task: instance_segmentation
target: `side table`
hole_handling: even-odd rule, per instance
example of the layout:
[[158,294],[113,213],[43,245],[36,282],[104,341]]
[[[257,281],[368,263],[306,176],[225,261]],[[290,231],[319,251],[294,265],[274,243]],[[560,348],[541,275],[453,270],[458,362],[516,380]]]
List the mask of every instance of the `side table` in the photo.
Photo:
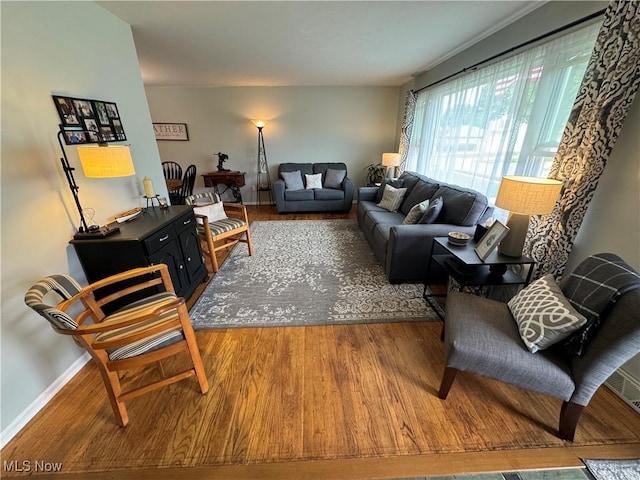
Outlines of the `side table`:
[[[210,172],[202,175],[205,187],[213,188],[215,193],[219,195],[230,189],[233,196],[236,202],[242,203],[242,197],[240,187],[245,186],[245,172],[235,171],[219,171],[215,172]],[[219,186],[224,184],[226,188],[220,192]]]
[[[513,285],[529,285],[535,264],[534,260],[527,256],[513,257],[501,255],[496,248],[483,262],[474,251],[477,242],[472,240],[464,246],[450,244],[447,237],[437,237],[433,239],[429,257],[427,272],[431,271],[434,262],[443,268],[447,274],[457,282],[461,291],[468,286]],[[446,293],[437,294],[430,291],[425,281],[423,296],[425,300],[439,317],[444,321],[444,313],[441,307],[435,299],[437,297],[445,297]],[[525,278],[507,267],[516,265],[529,268]]]

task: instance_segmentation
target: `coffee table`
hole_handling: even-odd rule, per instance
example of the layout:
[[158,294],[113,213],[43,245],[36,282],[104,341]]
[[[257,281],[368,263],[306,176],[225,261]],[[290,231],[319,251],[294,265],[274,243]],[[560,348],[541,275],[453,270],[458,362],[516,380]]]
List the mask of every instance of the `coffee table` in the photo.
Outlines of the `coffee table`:
[[[440,266],[451,277],[458,283],[460,291],[469,286],[510,285],[529,285],[536,261],[527,256],[511,257],[500,254],[496,248],[483,262],[474,251],[477,242],[473,240],[463,246],[454,245],[449,242],[447,237],[435,237],[432,243],[427,270],[429,276],[435,263]],[[444,313],[442,308],[435,298],[440,297],[445,297],[447,293],[433,293],[425,280],[423,297],[439,317],[444,320]],[[522,276],[523,270],[527,270],[526,275]],[[518,274],[515,270],[520,270]]]

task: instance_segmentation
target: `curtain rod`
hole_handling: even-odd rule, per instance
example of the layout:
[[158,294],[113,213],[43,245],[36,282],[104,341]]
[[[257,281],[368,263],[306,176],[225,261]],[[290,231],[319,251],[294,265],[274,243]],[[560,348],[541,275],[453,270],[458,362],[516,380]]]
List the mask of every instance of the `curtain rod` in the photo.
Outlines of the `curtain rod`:
[[602,15],[606,12],[606,8],[601,10],[560,27],[511,48],[500,53],[494,55],[471,66],[458,71],[443,78],[418,89],[414,91],[416,93],[441,83],[453,77],[465,72],[476,69],[479,66],[526,46],[568,29]]

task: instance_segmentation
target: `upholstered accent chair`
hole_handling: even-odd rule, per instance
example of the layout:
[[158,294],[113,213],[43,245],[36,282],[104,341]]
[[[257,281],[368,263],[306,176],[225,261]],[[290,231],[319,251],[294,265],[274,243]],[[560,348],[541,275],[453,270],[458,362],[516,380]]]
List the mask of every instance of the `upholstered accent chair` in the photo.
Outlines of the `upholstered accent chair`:
[[[583,410],[597,390],[618,368],[640,352],[640,275],[617,256],[610,254],[599,254],[587,258],[559,284],[571,306],[588,320],[581,328],[547,348],[538,351],[525,343],[523,333],[541,337],[540,326],[530,322],[523,328],[518,325],[508,304],[460,292],[450,292],[446,302],[444,332],[445,367],[438,396],[445,400],[459,371],[476,374],[561,399],[563,403],[560,411],[558,435],[561,439],[573,441],[578,421]],[[554,320],[549,326],[550,335],[554,335],[558,325]],[[556,313],[565,307],[556,305],[552,308]],[[530,311],[534,306],[532,302],[525,310]]]
[[194,211],[198,226],[198,230],[204,252],[209,256],[214,274],[220,267],[216,252],[223,250],[229,250],[239,242],[247,244],[249,257],[253,254],[253,249],[246,207],[242,204],[222,202],[217,194],[207,192],[195,194],[186,198],[186,205],[194,205]]
[[[71,276],[60,274],[48,276],[33,285],[25,295],[25,303],[48,321],[55,332],[70,336],[91,355],[101,374],[116,421],[122,427],[126,426],[129,420],[125,402],[133,398],[192,376],[196,377],[201,393],[207,393],[208,383],[187,308],[184,299],[175,295],[167,265],[160,264],[127,271],[98,281],[83,288]],[[159,368],[159,379],[124,391],[120,381],[121,373],[139,368],[155,362]],[[160,361],[187,351],[191,361],[188,369],[167,376]],[[130,303],[110,314],[105,314],[103,307],[115,301],[121,302],[128,298],[132,299]],[[62,302],[50,306],[43,297],[53,291],[62,298]]]

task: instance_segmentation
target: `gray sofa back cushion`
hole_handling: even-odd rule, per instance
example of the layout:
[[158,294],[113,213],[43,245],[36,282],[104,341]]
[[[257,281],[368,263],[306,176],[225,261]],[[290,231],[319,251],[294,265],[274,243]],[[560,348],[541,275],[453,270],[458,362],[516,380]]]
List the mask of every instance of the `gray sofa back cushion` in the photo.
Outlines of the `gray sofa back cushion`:
[[405,199],[400,209],[401,213],[407,215],[414,206],[428,199],[435,198],[434,196],[435,192],[439,189],[440,185],[427,179],[430,181],[421,180],[416,183],[411,190],[405,197]]
[[476,225],[487,208],[488,202],[487,197],[476,191],[452,185],[443,185],[433,194],[434,198],[443,197],[443,205],[442,210],[437,220],[438,223],[446,223],[464,226],[471,226]]
[[347,170],[346,164],[339,162],[335,162],[333,163],[314,163],[312,167],[313,173],[317,174],[318,173],[322,173],[322,180],[323,186],[325,181],[327,169],[332,168],[330,169],[337,170]]
[[316,172],[313,171],[313,164],[309,163],[281,163],[278,168],[279,177],[282,178],[279,172],[290,172],[298,170],[301,172],[301,176],[304,180],[304,175],[307,174],[311,175]]

